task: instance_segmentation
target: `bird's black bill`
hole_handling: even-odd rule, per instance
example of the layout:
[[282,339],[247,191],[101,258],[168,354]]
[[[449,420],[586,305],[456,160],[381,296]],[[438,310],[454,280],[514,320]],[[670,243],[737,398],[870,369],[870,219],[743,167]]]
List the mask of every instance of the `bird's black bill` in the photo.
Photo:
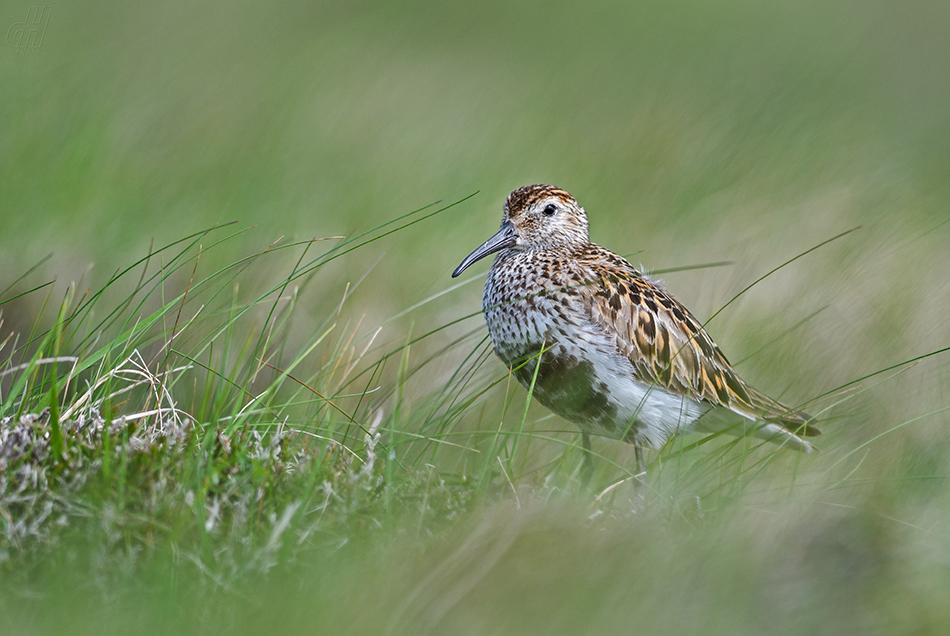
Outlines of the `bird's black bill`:
[[477,261],[489,255],[504,249],[512,247],[516,244],[517,236],[511,223],[506,221],[497,233],[480,246],[464,259],[452,274],[453,278],[461,274],[464,270]]

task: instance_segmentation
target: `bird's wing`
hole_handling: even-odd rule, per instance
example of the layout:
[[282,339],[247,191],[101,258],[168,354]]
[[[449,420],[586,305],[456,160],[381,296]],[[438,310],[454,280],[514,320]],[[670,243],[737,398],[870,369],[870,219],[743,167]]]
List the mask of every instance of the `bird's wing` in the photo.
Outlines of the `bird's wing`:
[[597,250],[582,257],[585,269],[594,275],[585,286],[592,322],[616,338],[617,344],[633,365],[640,381],[663,388],[668,391],[724,407],[749,418],[774,422],[800,435],[818,435],[819,431],[808,423],[812,417],[770,398],[747,383],[738,376],[713,340],[686,308],[663,289],[642,276],[635,268],[622,258],[609,252]]

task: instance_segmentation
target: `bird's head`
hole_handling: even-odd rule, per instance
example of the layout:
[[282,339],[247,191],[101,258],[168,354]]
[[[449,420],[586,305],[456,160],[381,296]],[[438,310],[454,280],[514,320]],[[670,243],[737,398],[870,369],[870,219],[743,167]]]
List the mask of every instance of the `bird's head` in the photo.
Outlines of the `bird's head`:
[[513,191],[505,201],[503,218],[500,230],[462,261],[451,276],[456,277],[469,266],[488,255],[506,249],[521,251],[533,251],[567,249],[584,246],[589,242],[588,220],[585,211],[567,191],[548,185],[528,185]]

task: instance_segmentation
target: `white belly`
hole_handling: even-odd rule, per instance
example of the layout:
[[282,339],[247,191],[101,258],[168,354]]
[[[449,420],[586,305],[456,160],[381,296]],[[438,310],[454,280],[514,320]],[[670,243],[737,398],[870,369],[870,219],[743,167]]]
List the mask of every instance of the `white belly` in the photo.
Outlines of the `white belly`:
[[[653,448],[661,448],[673,434],[694,431],[697,420],[710,410],[710,405],[637,381],[634,366],[617,348],[616,344],[590,325],[563,324],[559,321],[545,320],[544,313],[535,313],[535,321],[507,321],[504,312],[497,312],[489,324],[496,352],[508,365],[513,367],[520,382],[527,387],[535,380],[535,398],[550,409],[576,424],[587,433],[626,441]],[[543,342],[546,349],[535,378],[537,355]]]
[[710,407],[692,399],[670,393],[660,387],[647,385],[636,380],[632,364],[625,357],[606,355],[596,349],[588,352],[598,382],[606,386],[610,402],[617,410],[612,422],[592,422],[599,430],[590,431],[604,436],[633,441],[639,445],[655,448],[661,448],[674,434],[692,432],[698,418],[706,413]]

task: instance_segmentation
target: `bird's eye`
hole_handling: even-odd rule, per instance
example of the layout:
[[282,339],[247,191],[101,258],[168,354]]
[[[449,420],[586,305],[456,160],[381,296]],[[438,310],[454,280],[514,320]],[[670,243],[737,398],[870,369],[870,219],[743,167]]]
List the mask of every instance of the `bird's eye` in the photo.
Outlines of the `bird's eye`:
[[556,213],[557,209],[554,204],[548,204],[543,210],[543,214],[546,216],[552,216]]

